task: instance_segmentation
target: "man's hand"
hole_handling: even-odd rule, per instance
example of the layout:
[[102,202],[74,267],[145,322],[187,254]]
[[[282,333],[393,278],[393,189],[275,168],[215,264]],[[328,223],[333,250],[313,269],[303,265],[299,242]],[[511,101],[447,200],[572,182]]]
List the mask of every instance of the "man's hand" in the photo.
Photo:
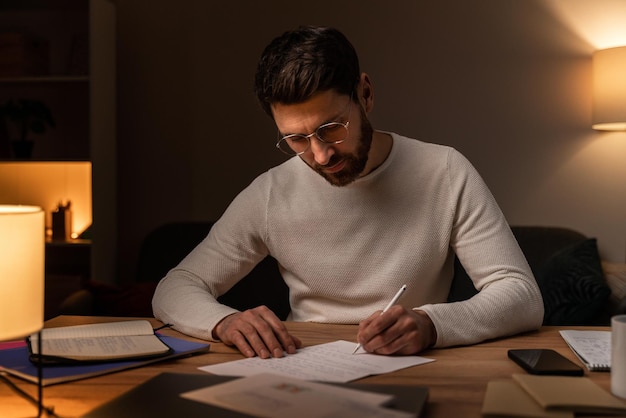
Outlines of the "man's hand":
[[213,334],[225,344],[236,346],[245,357],[253,357],[257,355],[261,358],[282,357],[284,353],[293,354],[303,345],[298,338],[290,334],[280,319],[266,306],[261,306],[227,316],[214,327]]
[[436,342],[436,330],[431,320],[425,312],[408,310],[399,305],[394,305],[381,315],[381,311],[376,312],[360,323],[357,338],[365,351],[373,353],[388,355],[412,355],[418,353],[431,346]]

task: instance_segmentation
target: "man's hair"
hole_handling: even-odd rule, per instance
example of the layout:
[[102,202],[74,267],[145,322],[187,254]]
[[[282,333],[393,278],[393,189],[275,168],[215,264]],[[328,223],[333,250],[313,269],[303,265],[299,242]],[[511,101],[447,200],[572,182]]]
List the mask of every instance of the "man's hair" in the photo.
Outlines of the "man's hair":
[[323,27],[303,26],[291,31],[286,32],[272,41],[265,49],[258,64],[255,79],[255,92],[260,103],[266,113],[272,117],[271,105],[276,103],[287,104],[301,103],[319,92],[333,90],[341,94],[351,95],[356,87],[360,76],[358,56],[353,46],[341,32],[333,28]]

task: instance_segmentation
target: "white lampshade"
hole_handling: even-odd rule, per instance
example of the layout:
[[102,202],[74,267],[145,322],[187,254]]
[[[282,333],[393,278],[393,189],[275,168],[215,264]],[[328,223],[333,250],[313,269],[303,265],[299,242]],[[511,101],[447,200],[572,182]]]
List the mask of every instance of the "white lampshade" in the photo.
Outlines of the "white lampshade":
[[626,130],[626,46],[625,46],[596,51],[593,56],[593,108],[592,127],[597,130],[620,131]]
[[45,215],[43,210],[37,206],[0,205],[0,341],[16,339],[29,335],[43,328],[44,312],[44,274],[45,236]]

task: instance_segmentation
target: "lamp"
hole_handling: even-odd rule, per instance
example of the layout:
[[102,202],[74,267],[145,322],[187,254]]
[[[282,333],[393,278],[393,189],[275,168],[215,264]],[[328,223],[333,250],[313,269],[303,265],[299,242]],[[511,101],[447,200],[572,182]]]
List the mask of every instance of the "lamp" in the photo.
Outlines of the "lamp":
[[592,128],[596,130],[619,131],[626,131],[626,46],[623,46],[596,51],[593,56],[593,107]]
[[[40,331],[43,327],[44,313],[44,266],[45,244],[45,215],[43,210],[38,206],[0,205],[0,341],[19,339]],[[42,398],[41,365],[39,365],[38,404],[40,417],[42,412]]]

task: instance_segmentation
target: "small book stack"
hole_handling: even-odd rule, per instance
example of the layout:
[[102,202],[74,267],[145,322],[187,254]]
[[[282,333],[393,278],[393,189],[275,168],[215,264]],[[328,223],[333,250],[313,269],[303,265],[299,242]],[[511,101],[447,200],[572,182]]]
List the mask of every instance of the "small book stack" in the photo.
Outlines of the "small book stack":
[[588,378],[584,377],[558,376],[545,376],[525,374],[514,374],[512,380],[498,380],[489,382],[483,404],[482,417],[491,417],[572,418],[579,414],[617,415],[626,416],[626,402],[612,395]]

